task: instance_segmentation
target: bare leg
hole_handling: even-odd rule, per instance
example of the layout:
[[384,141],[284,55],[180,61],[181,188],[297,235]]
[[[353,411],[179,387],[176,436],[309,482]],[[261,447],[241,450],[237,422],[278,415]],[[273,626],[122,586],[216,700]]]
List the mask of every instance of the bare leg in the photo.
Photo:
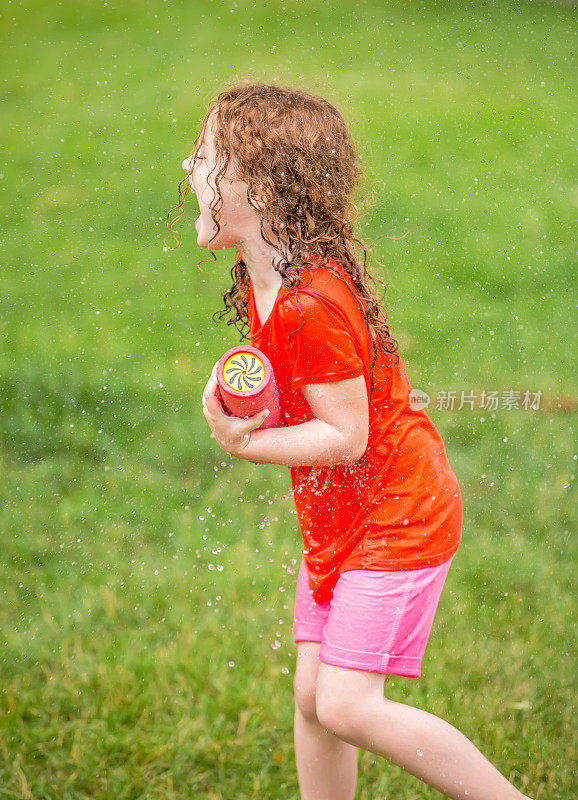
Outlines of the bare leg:
[[317,692],[317,713],[321,723],[345,741],[386,758],[454,800],[530,800],[511,784],[482,754],[469,739],[448,723],[430,713],[404,704],[388,700],[383,695],[384,675],[339,668],[321,663],[319,668]]
[[315,707],[315,695],[318,664],[319,643],[300,642],[298,645],[297,666],[295,678],[295,752],[300,790],[302,800],[353,800],[357,781],[357,749],[321,726],[317,717]]

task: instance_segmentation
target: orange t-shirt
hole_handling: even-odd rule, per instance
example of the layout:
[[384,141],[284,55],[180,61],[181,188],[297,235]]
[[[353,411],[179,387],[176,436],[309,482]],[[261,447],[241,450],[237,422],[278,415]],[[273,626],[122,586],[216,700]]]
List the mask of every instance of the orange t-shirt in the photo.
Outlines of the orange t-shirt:
[[[450,466],[440,434],[423,409],[413,410],[409,404],[410,385],[401,358],[394,368],[385,366],[395,359],[379,350],[374,369],[374,392],[369,408],[369,438],[365,454],[354,463],[315,467],[290,467],[290,474],[312,592],[317,603],[329,600],[340,573],[351,569],[408,570],[438,565],[453,556],[460,544],[462,524],[462,501],[458,481]],[[301,391],[301,386],[364,376],[369,399],[373,348],[360,303],[338,277],[311,260],[311,279],[306,269],[302,272],[298,289],[280,287],[273,309],[263,325],[259,321],[251,284],[248,306],[251,345],[263,351],[271,361],[285,423],[292,426],[312,420],[313,414]],[[330,265],[342,274],[355,292],[351,279],[334,259]]]

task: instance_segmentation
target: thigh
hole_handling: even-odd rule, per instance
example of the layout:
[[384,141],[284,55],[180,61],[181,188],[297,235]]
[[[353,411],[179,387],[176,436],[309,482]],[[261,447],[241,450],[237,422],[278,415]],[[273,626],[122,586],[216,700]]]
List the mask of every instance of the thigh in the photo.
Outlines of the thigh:
[[362,746],[359,735],[375,716],[376,710],[382,707],[384,700],[384,685],[386,678],[384,674],[337,667],[320,662],[316,698],[316,714],[321,726],[351,744]]
[[329,706],[345,713],[350,708],[361,714],[366,714],[366,702],[373,704],[384,697],[384,689],[387,678],[386,674],[346,668],[337,667],[320,661],[317,675],[316,694],[317,709],[322,715],[323,710]]

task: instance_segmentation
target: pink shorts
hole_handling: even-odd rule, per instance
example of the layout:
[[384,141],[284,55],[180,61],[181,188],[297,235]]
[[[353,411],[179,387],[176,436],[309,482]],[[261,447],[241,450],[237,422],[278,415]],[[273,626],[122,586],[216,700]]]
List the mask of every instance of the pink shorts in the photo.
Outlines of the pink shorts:
[[293,632],[294,641],[321,642],[319,661],[336,666],[413,678],[420,677],[422,660],[443,586],[453,557],[438,566],[405,571],[352,570],[341,573],[329,603],[318,604],[314,601],[309,585],[306,566],[302,559],[297,583]]

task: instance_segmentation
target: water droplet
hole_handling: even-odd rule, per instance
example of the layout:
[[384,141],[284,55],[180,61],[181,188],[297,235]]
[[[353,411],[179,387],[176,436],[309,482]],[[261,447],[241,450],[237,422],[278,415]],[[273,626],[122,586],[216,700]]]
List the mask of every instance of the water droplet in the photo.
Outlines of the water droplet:
[[422,757],[423,755],[423,751],[420,749],[417,750],[417,755],[418,757]]

